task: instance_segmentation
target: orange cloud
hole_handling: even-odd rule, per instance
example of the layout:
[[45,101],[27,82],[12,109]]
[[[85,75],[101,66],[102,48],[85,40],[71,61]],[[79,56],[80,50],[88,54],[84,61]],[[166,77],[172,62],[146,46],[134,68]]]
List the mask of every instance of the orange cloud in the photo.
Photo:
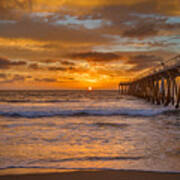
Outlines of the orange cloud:
[[83,88],[88,86],[92,86],[98,88],[116,87],[119,81],[124,81],[149,68],[163,60],[176,55],[179,51],[179,43],[180,23],[178,17],[180,14],[180,0],[82,0],[0,0],[0,77],[3,82],[3,87],[8,86],[31,88]]

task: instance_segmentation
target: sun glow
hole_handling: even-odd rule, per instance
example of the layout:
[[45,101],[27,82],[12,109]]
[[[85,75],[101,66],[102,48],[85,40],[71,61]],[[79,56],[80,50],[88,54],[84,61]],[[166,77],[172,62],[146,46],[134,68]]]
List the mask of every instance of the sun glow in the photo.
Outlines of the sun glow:
[[92,91],[92,87],[90,85],[88,88],[88,91]]

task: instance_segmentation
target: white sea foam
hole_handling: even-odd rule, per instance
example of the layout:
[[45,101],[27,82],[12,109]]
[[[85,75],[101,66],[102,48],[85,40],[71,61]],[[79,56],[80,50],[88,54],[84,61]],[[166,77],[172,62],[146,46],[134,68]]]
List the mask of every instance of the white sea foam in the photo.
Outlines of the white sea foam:
[[10,108],[8,111],[7,109],[3,111],[1,108],[0,115],[3,116],[7,116],[31,118],[45,117],[62,116],[113,116],[118,115],[137,116],[155,116],[171,110],[169,108],[151,109],[142,109],[122,108],[118,109],[110,108],[104,108],[94,109],[90,108],[69,110],[62,110],[55,108],[49,108],[49,106],[46,110],[46,108],[40,109],[34,110],[36,109],[30,109]]
[[168,107],[153,105],[144,100],[128,96],[121,96],[115,91],[93,91],[89,93],[81,91],[48,91],[44,92],[38,91],[36,92],[23,91],[19,92],[0,92],[0,146],[1,158],[0,171],[7,168],[16,171],[16,168],[36,169],[37,173],[41,168],[64,169],[121,169],[134,169],[172,171],[180,171],[179,150],[176,148],[179,147],[179,112],[175,113],[175,107]]

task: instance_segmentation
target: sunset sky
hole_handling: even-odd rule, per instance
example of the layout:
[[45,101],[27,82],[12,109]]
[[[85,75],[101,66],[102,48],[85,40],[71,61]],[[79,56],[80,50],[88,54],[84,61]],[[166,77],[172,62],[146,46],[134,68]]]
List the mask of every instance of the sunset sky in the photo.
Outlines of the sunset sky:
[[91,86],[95,89],[115,89],[120,81],[126,81],[142,73],[151,67],[154,67],[162,62],[179,54],[180,50],[180,0],[0,0],[0,89],[86,89]]

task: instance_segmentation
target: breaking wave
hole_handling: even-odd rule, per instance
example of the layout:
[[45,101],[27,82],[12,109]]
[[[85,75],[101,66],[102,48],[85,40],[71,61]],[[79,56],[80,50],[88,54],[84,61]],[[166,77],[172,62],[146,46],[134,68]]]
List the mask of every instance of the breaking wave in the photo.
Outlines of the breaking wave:
[[68,102],[73,103],[81,102],[83,100],[79,101],[81,100],[72,100],[66,99],[68,100],[0,100],[0,102],[7,103],[64,103]]
[[1,110],[0,113],[1,116],[15,117],[34,118],[45,117],[64,116],[116,116],[120,115],[133,116],[142,116],[146,117],[151,116],[155,116],[169,111],[170,110],[166,108],[158,109],[133,109],[129,108],[113,109],[90,109],[70,110],[60,110],[56,108],[54,111],[54,109],[32,110],[20,110],[12,109],[8,111],[6,109],[5,111]]

